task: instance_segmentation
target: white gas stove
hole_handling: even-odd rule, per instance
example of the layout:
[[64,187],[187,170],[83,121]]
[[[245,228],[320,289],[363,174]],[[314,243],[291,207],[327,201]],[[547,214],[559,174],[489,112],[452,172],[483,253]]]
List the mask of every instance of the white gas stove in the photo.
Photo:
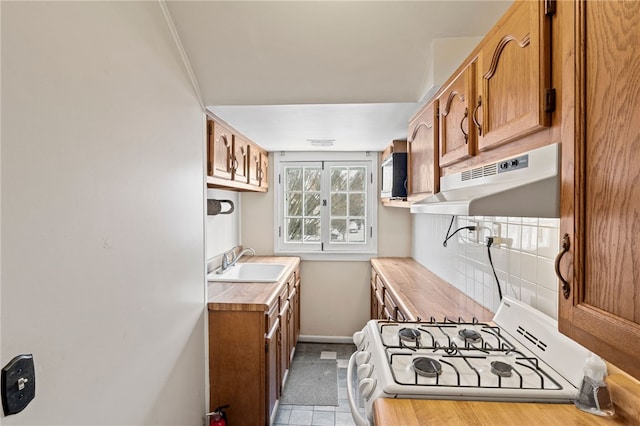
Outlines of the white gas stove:
[[521,302],[505,297],[491,323],[481,323],[476,320],[448,319],[401,323],[378,320],[370,320],[363,330],[353,334],[357,350],[351,357],[348,369],[348,389],[351,411],[358,426],[373,425],[372,406],[376,398],[450,399],[562,403],[573,403],[583,376],[584,364],[589,351],[558,332],[556,321]]

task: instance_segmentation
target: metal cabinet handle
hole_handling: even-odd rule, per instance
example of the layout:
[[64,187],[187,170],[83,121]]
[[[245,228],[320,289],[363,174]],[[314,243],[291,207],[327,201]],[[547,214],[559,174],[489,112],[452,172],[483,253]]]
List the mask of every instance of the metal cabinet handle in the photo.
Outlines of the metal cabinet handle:
[[479,136],[482,136],[482,124],[479,123],[477,117],[477,113],[482,104],[481,94],[478,97],[477,105],[474,110],[472,117],[474,123],[478,129],[478,132]]
[[466,145],[468,142],[468,133],[464,131],[463,125],[464,121],[468,118],[468,108],[465,108],[465,112],[463,117],[460,123],[460,129],[464,136],[465,142]]
[[238,163],[239,164],[236,156],[234,156],[232,162],[232,169],[234,172],[237,171],[238,167]]
[[560,263],[563,256],[569,251],[570,247],[570,240],[568,234],[564,234],[562,241],[562,249],[556,257],[555,262],[555,271],[557,276],[562,284],[562,292],[565,299],[569,298],[570,291],[570,287],[568,281],[564,279],[560,271]]

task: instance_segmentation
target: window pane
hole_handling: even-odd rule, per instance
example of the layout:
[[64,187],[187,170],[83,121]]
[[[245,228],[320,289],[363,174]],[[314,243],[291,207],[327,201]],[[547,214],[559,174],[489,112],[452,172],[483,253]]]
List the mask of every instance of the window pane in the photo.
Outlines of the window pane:
[[287,191],[302,191],[302,168],[298,167],[299,168],[286,168],[286,184]]
[[347,216],[347,193],[332,193],[331,196],[331,216]]
[[285,209],[286,211],[285,216],[302,216],[302,193],[286,193]]
[[359,194],[349,194],[349,216],[354,216],[365,217],[365,194]]
[[345,242],[346,227],[347,223],[346,219],[331,219],[331,242]]
[[364,191],[365,189],[366,169],[362,167],[353,167],[355,168],[350,168],[349,173],[349,191]]
[[365,228],[366,230],[364,219],[354,219],[349,221],[349,225],[348,242],[365,242]]
[[320,219],[304,219],[304,241],[314,241],[312,242],[320,241]]
[[305,216],[320,216],[320,193],[305,193],[304,196],[305,203],[304,208]]
[[286,232],[287,242],[302,242],[302,220],[299,218],[291,218],[285,220],[286,226]]
[[321,174],[322,170],[317,168],[304,168],[304,191],[320,191],[321,185]]
[[331,167],[331,191],[346,191],[347,188],[348,170],[346,167]]

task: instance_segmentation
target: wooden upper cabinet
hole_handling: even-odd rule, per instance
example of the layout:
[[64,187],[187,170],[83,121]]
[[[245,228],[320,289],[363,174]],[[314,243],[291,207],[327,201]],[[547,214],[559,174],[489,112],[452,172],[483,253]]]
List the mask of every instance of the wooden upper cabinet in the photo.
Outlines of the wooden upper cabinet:
[[638,165],[640,161],[640,105],[637,98],[640,91],[640,53],[636,47],[640,36],[640,9],[637,2],[613,1],[557,2],[563,32],[562,45],[564,61],[562,87],[562,184],[560,232],[567,252],[558,256],[561,281],[559,312],[559,330],[636,378],[640,379],[640,247],[638,240],[640,221],[640,178]]
[[476,98],[470,103],[475,105],[472,118],[476,125],[478,139],[477,146],[480,151],[487,150],[527,135],[550,125],[550,114],[553,109],[554,92],[551,88],[551,49],[550,36],[551,18],[545,15],[545,3],[541,1],[516,1],[508,11],[494,31],[483,41],[478,57]]
[[216,117],[212,116],[207,121],[208,140],[207,145],[208,156],[207,163],[207,187],[222,188],[239,191],[249,191],[266,192],[268,188],[268,153],[259,146]]
[[468,66],[450,82],[438,98],[439,110],[439,163],[441,167],[458,162],[474,155],[475,151],[476,135],[471,118],[471,111],[475,94],[474,89],[475,62],[471,62]]
[[269,159],[268,153],[257,145],[253,144],[250,147],[250,163],[249,161],[250,178],[249,183],[254,186],[268,188],[268,181]]
[[223,179],[232,179],[233,165],[232,167],[233,139],[233,134],[231,130],[225,126],[217,122],[212,121],[208,121],[208,148],[209,152],[208,165],[208,175]]
[[439,182],[438,139],[438,101],[434,100],[424,106],[414,118],[410,121],[408,131],[408,201],[417,201],[439,190]]
[[236,134],[234,136],[233,153],[232,160],[233,180],[238,182],[249,183],[249,154],[250,144],[248,140]]

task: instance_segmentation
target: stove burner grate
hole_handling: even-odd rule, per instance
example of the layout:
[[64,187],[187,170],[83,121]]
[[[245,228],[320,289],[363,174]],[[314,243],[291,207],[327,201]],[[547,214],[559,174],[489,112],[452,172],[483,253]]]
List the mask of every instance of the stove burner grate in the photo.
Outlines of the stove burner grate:
[[419,375],[426,377],[436,377],[440,375],[442,371],[442,367],[439,361],[432,358],[426,357],[419,357],[414,359],[412,363],[414,371]]

